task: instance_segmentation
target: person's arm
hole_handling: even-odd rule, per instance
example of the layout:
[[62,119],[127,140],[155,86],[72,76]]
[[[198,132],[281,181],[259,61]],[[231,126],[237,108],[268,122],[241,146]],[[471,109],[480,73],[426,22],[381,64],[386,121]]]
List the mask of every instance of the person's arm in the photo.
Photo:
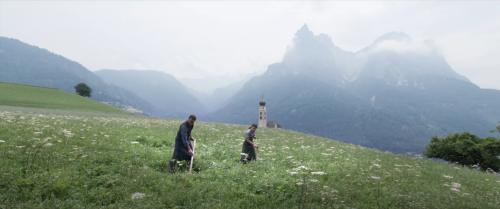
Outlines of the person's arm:
[[195,141],[195,139],[191,136],[193,135],[189,135],[189,137],[191,141]]
[[181,136],[184,147],[188,150],[188,153],[193,154],[193,152],[192,152],[190,144],[188,140],[187,127],[183,125],[181,127]]
[[246,137],[246,141],[251,144],[255,147],[258,147],[256,144],[251,141],[250,142],[250,137]]

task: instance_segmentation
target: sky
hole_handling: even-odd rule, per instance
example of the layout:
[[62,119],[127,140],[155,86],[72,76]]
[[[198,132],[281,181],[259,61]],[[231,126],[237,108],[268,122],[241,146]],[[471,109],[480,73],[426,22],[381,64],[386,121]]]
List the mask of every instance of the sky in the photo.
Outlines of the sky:
[[212,85],[222,86],[265,71],[270,64],[281,62],[287,46],[291,45],[295,32],[306,23],[315,35],[325,33],[331,37],[334,44],[344,50],[355,52],[373,43],[376,38],[391,31],[404,32],[416,43],[431,39],[438,44],[447,60],[454,70],[482,88],[500,89],[500,1],[477,2],[457,1],[421,1],[417,2],[399,1],[352,1],[208,1],[150,1],[146,2],[132,1],[38,1],[0,1],[0,36],[12,38],[40,47],[78,62],[92,71],[103,69],[131,69],[164,71],[187,83],[203,80],[213,81]]

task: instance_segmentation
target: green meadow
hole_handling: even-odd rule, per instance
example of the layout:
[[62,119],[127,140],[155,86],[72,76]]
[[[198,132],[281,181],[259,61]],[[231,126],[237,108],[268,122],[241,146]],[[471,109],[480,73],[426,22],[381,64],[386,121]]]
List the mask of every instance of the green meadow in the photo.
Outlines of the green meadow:
[[245,165],[239,162],[242,143],[248,126],[196,122],[192,135],[197,139],[193,174],[188,174],[188,162],[179,162],[177,173],[171,174],[165,172],[173,152],[174,137],[182,120],[151,118],[104,117],[39,114],[27,114],[2,111],[0,117],[0,208],[479,208],[500,208],[500,177],[455,165],[393,154],[286,130],[259,128],[257,132],[259,148],[257,161]]
[[52,88],[27,85],[12,83],[0,82],[0,106],[20,107],[31,108],[38,108],[54,110],[88,112],[127,115],[136,115],[136,114],[87,98],[80,96],[76,94]]

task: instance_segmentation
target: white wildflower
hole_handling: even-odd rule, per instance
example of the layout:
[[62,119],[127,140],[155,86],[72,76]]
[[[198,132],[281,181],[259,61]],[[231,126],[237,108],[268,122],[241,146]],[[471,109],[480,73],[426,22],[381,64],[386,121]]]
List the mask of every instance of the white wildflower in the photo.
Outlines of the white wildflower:
[[317,183],[315,182],[320,182],[318,180],[314,179],[310,179],[309,181]]
[[461,187],[461,184],[457,183],[452,183],[452,187]]
[[138,144],[140,142],[134,141],[130,143],[134,144]]
[[54,145],[51,143],[47,143],[42,146],[44,146],[48,147]]
[[333,154],[320,153],[323,155],[326,155],[329,156]]
[[26,146],[24,146],[15,146],[18,148],[22,148]]
[[467,193],[466,193],[462,193],[462,195],[471,195]]
[[327,186],[323,186],[324,189],[327,189],[329,187]]
[[297,168],[292,169],[295,170],[299,170],[303,169],[306,170],[310,170],[310,169],[304,166],[300,166]]
[[110,136],[108,135],[104,135],[106,138]]
[[380,179],[380,177],[372,176],[369,178],[376,179]]
[[290,172],[291,176],[292,175],[298,174],[298,172]]
[[293,156],[288,156],[290,157],[286,157],[289,158],[293,158]]
[[449,187],[451,185],[445,184],[443,185]]
[[43,133],[42,132],[34,132],[34,135],[38,135]]
[[454,177],[446,175],[443,175],[443,177],[447,178],[451,178],[450,179]]
[[145,197],[146,195],[143,193],[135,193],[131,195],[131,199],[141,199]]
[[459,192],[460,190],[456,188],[450,188],[452,191]]
[[84,158],[88,156],[89,155],[83,155],[80,157]]
[[373,164],[373,166],[380,167],[380,165],[378,164]]
[[393,165],[397,167],[401,166],[403,165],[394,164],[396,165]]
[[304,183],[302,182],[299,182],[295,184],[299,185],[302,185]]
[[0,143],[5,143],[5,141],[4,140],[0,140]]
[[324,175],[327,173],[321,172],[311,172],[311,174],[316,175]]

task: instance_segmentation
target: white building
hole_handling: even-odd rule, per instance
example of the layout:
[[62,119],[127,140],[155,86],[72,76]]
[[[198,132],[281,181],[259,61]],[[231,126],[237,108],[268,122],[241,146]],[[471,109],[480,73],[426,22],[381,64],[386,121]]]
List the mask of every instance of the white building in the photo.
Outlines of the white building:
[[263,96],[262,99],[259,103],[260,105],[259,110],[259,114],[258,127],[267,127],[267,111],[265,106],[266,102],[263,100]]

